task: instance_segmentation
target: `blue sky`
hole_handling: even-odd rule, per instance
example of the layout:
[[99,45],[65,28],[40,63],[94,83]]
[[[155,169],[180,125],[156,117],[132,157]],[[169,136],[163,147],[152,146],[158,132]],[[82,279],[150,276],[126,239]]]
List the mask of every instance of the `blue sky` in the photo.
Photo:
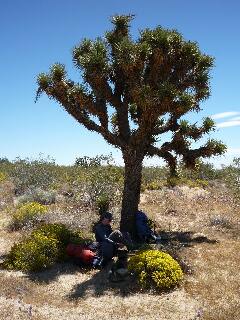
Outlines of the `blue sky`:
[[[75,157],[84,155],[93,156],[112,152],[117,161],[121,163],[121,155],[116,149],[106,144],[102,137],[94,133],[90,133],[82,127],[53,101],[44,96],[35,105],[36,75],[41,72],[47,71],[50,65],[55,62],[61,62],[65,64],[70,76],[75,80],[79,79],[78,72],[73,67],[71,57],[71,49],[85,37],[93,39],[112,27],[108,18],[114,14],[125,14],[132,13],[136,15],[132,28],[133,37],[137,37],[139,29],[160,25],[164,27],[178,29],[186,39],[198,41],[202,51],[215,57],[215,66],[212,72],[212,78],[211,82],[212,94],[209,100],[202,105],[203,111],[196,116],[191,116],[193,121],[200,120],[203,116],[213,115],[217,124],[217,130],[211,137],[219,139],[228,145],[228,154],[220,159],[215,159],[215,163],[228,163],[233,156],[240,156],[240,98],[239,76],[240,66],[240,43],[239,39],[240,29],[239,13],[240,9],[240,2],[236,0],[224,1],[192,1],[128,0],[115,1],[111,0],[93,1],[70,0],[14,1],[1,1],[0,8],[1,51],[0,106],[0,157],[5,156],[12,160],[18,156],[23,157],[36,157],[40,153],[52,156],[59,164],[70,164],[74,162]],[[158,164],[156,160],[147,163]]]

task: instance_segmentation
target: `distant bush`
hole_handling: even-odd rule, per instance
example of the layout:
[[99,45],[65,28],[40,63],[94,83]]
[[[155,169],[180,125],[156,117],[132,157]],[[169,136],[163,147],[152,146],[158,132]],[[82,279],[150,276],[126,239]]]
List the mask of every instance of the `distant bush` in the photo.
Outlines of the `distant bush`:
[[173,187],[178,186],[185,185],[191,188],[195,188],[197,187],[202,188],[206,188],[209,184],[210,183],[206,180],[200,179],[191,179],[184,177],[169,177],[166,182],[166,185],[169,187]]
[[181,268],[177,261],[172,258],[169,254],[156,250],[145,250],[139,252],[129,259],[128,266],[129,271],[133,272],[137,275],[140,285],[145,288],[153,286],[161,290],[170,288],[176,286],[183,277],[183,273]]
[[234,197],[234,199],[238,202],[240,202],[240,158],[234,158],[232,163],[228,166],[223,167],[221,171],[221,180],[224,181],[232,193]]
[[37,189],[34,189],[26,191],[26,193],[21,196],[18,197],[18,203],[36,202],[40,204],[47,205],[55,203],[56,199],[56,191],[52,190],[45,191],[40,188],[35,188]]
[[37,188],[41,188],[45,190],[49,189],[56,179],[57,173],[57,167],[54,160],[50,159],[49,157],[45,159],[40,156],[39,159],[33,160],[27,158],[23,159],[17,158],[8,168],[9,174],[12,178],[15,185],[16,190],[16,194],[22,194],[29,190]]
[[180,164],[178,169],[178,173],[181,178],[185,178],[191,180],[197,180],[197,179],[206,181],[218,179],[220,176],[220,170],[215,168],[214,169],[214,165],[210,163],[206,163],[201,160],[198,160],[196,164],[196,165],[195,169],[189,169],[185,168],[183,164]]
[[18,206],[12,217],[12,221],[10,227],[11,229],[15,230],[20,229],[24,227],[32,227],[37,224],[39,220],[42,216],[44,214],[48,211],[47,207],[38,203],[34,202],[29,202],[31,203],[22,204]]
[[100,215],[109,210],[110,203],[110,199],[109,195],[108,195],[104,193],[100,194],[96,199],[96,205],[98,209]]
[[76,158],[75,163],[76,166],[79,166],[87,168],[88,167],[96,167],[110,165],[114,163],[114,158],[113,160],[112,154],[108,155],[98,155],[94,157],[87,157],[89,156],[80,157]]
[[143,192],[145,190],[157,190],[162,189],[163,185],[164,187],[164,183],[165,181],[163,180],[153,180],[153,181],[146,183],[148,184],[142,185],[142,188]]
[[110,204],[119,202],[123,186],[123,169],[118,167],[112,166],[99,166],[101,167],[83,168],[77,178],[72,184],[74,192],[74,198],[78,201],[88,201],[88,205],[97,207],[97,202],[103,195],[107,195]]
[[156,190],[161,189],[163,182],[167,179],[168,173],[168,169],[164,167],[145,167],[143,168],[142,177],[142,189],[143,191],[147,189],[150,190]]

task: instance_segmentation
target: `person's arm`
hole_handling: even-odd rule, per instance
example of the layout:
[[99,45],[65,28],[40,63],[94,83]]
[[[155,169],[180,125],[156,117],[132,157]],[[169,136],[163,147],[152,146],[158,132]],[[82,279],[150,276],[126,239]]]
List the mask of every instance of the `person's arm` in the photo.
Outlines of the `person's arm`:
[[106,230],[101,224],[96,227],[95,237],[96,235],[96,240],[100,242],[106,242],[106,241],[113,244],[113,245],[117,245],[116,244],[113,240],[109,239],[106,233]]

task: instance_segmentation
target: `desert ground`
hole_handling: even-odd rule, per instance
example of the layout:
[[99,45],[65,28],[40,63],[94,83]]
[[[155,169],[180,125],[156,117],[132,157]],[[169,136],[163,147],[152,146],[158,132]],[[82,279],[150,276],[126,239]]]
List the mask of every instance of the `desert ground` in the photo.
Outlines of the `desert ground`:
[[[239,272],[240,256],[240,235],[239,208],[234,202],[225,186],[213,184],[207,188],[191,188],[184,186],[167,189],[146,191],[141,194],[140,208],[146,212],[157,223],[157,230],[162,236],[162,240],[158,246],[178,259],[184,271],[184,278],[179,287],[167,292],[143,291],[136,290],[131,280],[120,283],[111,283],[107,278],[108,268],[101,270],[82,269],[70,263],[57,264],[51,269],[36,273],[26,273],[19,271],[0,270],[0,319],[32,319],[36,320],[55,319],[61,320],[70,319],[125,319],[192,320],[201,319],[210,320],[240,320],[240,276]],[[52,221],[73,223],[77,220],[78,226],[85,225],[96,217],[82,207],[70,207],[67,211],[62,202],[57,203],[52,206],[48,219]],[[10,219],[7,210],[0,210],[0,257],[2,261],[14,243],[19,241],[24,236],[22,231],[9,231],[8,226]],[[88,214],[90,219],[85,219]]]

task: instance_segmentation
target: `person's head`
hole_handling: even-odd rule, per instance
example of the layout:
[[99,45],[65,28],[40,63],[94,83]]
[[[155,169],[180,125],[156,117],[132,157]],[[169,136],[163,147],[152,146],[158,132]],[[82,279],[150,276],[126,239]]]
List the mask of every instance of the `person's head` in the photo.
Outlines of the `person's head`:
[[111,223],[112,219],[112,214],[110,212],[106,212],[101,215],[101,220],[100,218],[101,223],[105,225],[109,225]]

